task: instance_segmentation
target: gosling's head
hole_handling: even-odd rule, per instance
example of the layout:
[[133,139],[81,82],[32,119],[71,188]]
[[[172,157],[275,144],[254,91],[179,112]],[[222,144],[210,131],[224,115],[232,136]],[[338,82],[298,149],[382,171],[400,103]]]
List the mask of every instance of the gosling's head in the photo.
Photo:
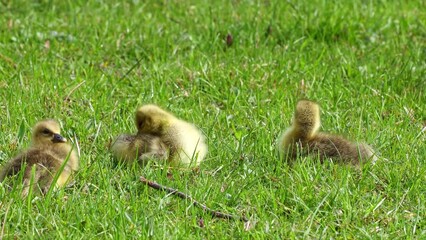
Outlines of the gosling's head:
[[159,107],[155,105],[149,104],[150,105],[145,105],[139,108],[136,112],[136,118],[135,120],[138,131],[138,133],[147,133],[155,135],[159,135],[163,134],[169,125],[171,120],[175,118],[173,115],[167,112]]
[[32,140],[32,144],[37,146],[38,145],[48,145],[67,142],[67,139],[60,135],[60,128],[59,124],[55,120],[49,119],[48,120],[44,120],[39,122],[35,125],[33,129]]
[[320,126],[320,109],[318,104],[312,101],[306,100],[300,100],[297,104],[295,113],[294,122],[295,124],[303,129],[308,133],[310,134],[307,135],[312,135],[318,131]]

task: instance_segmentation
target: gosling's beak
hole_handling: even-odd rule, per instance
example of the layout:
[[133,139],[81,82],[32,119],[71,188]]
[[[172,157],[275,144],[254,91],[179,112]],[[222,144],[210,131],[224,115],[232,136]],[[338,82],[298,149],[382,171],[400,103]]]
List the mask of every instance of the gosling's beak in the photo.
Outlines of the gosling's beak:
[[62,136],[59,134],[54,134],[53,137],[52,142],[55,143],[67,142],[67,139]]

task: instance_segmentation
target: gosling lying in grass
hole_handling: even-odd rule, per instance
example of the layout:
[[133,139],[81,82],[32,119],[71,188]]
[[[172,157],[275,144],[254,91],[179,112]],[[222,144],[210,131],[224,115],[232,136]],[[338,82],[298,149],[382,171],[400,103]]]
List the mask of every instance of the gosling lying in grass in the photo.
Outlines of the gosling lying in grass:
[[23,189],[22,196],[26,197],[31,189],[35,193],[45,194],[49,189],[56,175],[59,174],[55,183],[55,187],[63,187],[70,181],[74,172],[78,170],[79,164],[79,159],[75,151],[73,150],[71,145],[67,143],[67,139],[60,135],[60,125],[54,120],[49,119],[37,123],[33,129],[31,146],[25,151],[10,160],[4,165],[0,171],[0,183],[7,177],[15,175],[19,173],[24,167],[23,178]]
[[177,118],[172,114],[155,105],[150,104],[140,107],[136,112],[136,122],[138,129],[138,134],[148,134],[160,137],[161,141],[166,145],[169,151],[168,161],[173,165],[181,165],[187,167],[197,167],[204,159],[208,150],[204,136],[200,130],[192,124]]
[[278,140],[278,149],[281,155],[290,159],[293,160],[300,156],[312,155],[313,156],[319,156],[320,161],[322,162],[326,159],[331,159],[338,162],[349,163],[357,165],[362,161],[371,159],[371,160],[375,161],[376,157],[371,147],[363,143],[352,142],[340,136],[319,132],[320,124],[320,109],[317,103],[307,100],[300,100],[297,104],[293,120],[292,126],[285,131]]

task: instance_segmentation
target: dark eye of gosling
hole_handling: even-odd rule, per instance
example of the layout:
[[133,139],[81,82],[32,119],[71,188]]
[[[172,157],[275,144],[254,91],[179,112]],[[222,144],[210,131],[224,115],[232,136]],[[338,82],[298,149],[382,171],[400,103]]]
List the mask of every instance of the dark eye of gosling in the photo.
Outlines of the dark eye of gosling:
[[50,129],[49,131],[46,127],[44,130],[43,128],[42,134],[45,135],[50,135],[51,131],[50,133]]

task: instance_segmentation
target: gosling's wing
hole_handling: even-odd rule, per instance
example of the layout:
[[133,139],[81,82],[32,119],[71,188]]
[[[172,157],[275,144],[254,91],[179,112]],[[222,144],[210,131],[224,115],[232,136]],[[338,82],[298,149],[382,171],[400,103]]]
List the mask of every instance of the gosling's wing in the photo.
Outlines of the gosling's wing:
[[[19,173],[24,166],[24,162],[26,164],[27,168],[31,168],[34,164],[36,164],[45,169],[51,171],[58,170],[62,164],[55,157],[40,149],[31,149],[23,153],[10,160],[2,169],[0,173],[0,182],[4,180],[6,177],[15,175]],[[25,178],[25,173],[24,176]]]
[[112,153],[116,158],[120,160],[133,161],[136,157],[135,138],[134,136],[125,134],[122,134],[117,137],[114,141],[110,149]]
[[143,162],[149,160],[149,159],[162,160],[167,160],[168,158],[168,150],[166,145],[162,142],[160,138],[151,136],[146,139],[144,146],[138,150],[143,154],[140,154],[139,159],[139,161]]
[[41,149],[42,150],[38,150],[30,152],[32,154],[27,154],[26,159],[27,165],[31,166],[36,164],[41,167],[50,172],[54,172],[52,173],[55,174],[55,172],[59,170],[62,164],[62,160],[58,159],[56,156],[52,155],[49,151]]
[[351,141],[341,136],[329,134],[318,134],[311,142],[310,147],[312,148],[309,150],[314,150],[314,153],[319,153],[322,158],[333,158],[340,161],[347,162],[355,163],[355,164],[359,163],[360,159],[365,158],[365,154],[362,148],[360,148],[358,144]]

